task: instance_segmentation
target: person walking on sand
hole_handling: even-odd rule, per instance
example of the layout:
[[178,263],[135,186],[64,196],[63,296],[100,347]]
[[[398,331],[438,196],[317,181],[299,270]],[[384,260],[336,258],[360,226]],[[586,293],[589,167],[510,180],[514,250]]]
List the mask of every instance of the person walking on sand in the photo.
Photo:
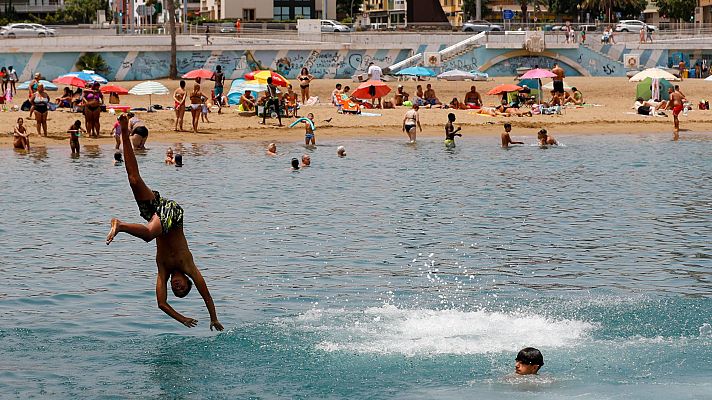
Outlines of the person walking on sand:
[[16,83],[19,79],[16,71],[13,66],[9,66],[8,70],[10,87],[11,93],[13,96],[16,95]]
[[221,65],[217,65],[212,77],[215,83],[214,86],[214,95],[215,103],[218,107],[218,114],[221,114],[221,110],[223,105],[222,100],[224,88],[225,79],[225,75],[222,69]]
[[220,331],[224,329],[218,319],[214,304],[207,285],[200,271],[195,264],[184,234],[183,227],[184,210],[176,202],[161,197],[159,192],[151,190],[142,179],[128,132],[128,120],[123,114],[119,120],[121,127],[124,150],[124,163],[130,186],[142,217],[149,222],[145,225],[122,222],[116,218],[111,219],[111,228],[106,240],[108,246],[119,232],[124,232],[148,242],[156,240],[156,260],[158,271],[156,282],[156,295],[159,308],[168,315],[187,327],[195,327],[199,321],[183,316],[167,303],[167,283],[169,279],[173,293],[178,297],[183,298],[189,293],[194,283],[204,301],[210,316],[210,328]]
[[183,127],[185,111],[187,94],[185,90],[186,83],[184,80],[180,80],[179,86],[175,91],[173,96],[174,102],[174,106],[176,118],[175,126],[174,131],[184,131]]
[[402,128],[402,131],[407,133],[410,143],[416,143],[416,133],[417,135],[416,126],[422,133],[422,127],[420,123],[418,111],[420,107],[416,104],[413,104],[412,109],[407,111],[404,116]]

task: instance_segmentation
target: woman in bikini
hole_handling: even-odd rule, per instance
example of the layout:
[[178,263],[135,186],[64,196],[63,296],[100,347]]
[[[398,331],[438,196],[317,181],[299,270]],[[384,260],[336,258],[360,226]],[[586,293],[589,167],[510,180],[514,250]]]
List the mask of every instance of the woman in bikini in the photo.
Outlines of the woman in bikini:
[[49,109],[50,97],[46,92],[43,84],[39,84],[37,87],[37,91],[34,94],[32,100],[36,122],[38,136],[41,135],[41,131],[45,131],[43,136],[47,137],[47,116]]
[[23,149],[29,151],[30,149],[29,134],[24,124],[23,118],[18,118],[16,127],[14,128],[13,139],[13,147],[16,149]]
[[301,94],[302,100],[302,104],[305,104],[310,97],[310,82],[315,78],[309,72],[307,68],[302,68],[300,74],[297,78],[300,83]]
[[94,82],[90,89],[84,89],[83,99],[85,123],[89,137],[99,137],[100,127],[100,119],[101,107],[103,103],[103,94],[99,91],[99,82]]
[[186,84],[184,80],[181,80],[178,88],[175,90],[173,98],[174,100],[174,106],[176,118],[175,127],[174,131],[184,131],[183,125],[185,112],[186,100],[187,94],[185,89]]
[[134,150],[135,149],[140,150],[145,150],[145,144],[149,133],[147,128],[143,122],[133,113],[129,112],[127,116],[129,119],[129,133]]
[[194,133],[198,133],[198,125],[202,110],[203,98],[207,97],[201,92],[200,85],[196,83],[193,90],[190,95],[192,123]]

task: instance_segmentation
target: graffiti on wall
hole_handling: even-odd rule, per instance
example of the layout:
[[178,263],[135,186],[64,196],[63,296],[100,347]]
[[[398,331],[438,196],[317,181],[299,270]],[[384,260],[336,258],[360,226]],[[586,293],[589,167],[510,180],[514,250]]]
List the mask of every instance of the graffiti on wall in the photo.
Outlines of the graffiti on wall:
[[568,65],[551,57],[541,56],[519,56],[517,57],[513,57],[500,62],[489,68],[486,72],[491,76],[514,76],[518,75],[517,70],[519,68],[536,68],[551,69],[556,62],[564,69],[566,76],[580,76],[579,72]]

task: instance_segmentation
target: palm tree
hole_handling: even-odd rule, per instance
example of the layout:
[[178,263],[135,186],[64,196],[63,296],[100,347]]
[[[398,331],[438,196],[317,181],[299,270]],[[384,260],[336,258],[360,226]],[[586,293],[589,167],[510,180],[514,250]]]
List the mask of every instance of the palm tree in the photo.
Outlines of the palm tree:
[[544,4],[544,0],[518,0],[519,3],[521,7],[522,17],[522,23],[528,23],[528,17],[527,12],[529,8],[529,4],[533,6],[535,11],[539,10],[539,7]]
[[582,9],[594,10],[605,10],[609,24],[612,20],[612,12],[613,8],[622,8],[633,5],[638,2],[635,0],[583,0],[582,5]]
[[171,39],[170,61],[169,76],[170,79],[177,79],[177,59],[176,28],[175,23],[176,21],[175,4],[174,0],[166,0],[169,18],[169,27]]

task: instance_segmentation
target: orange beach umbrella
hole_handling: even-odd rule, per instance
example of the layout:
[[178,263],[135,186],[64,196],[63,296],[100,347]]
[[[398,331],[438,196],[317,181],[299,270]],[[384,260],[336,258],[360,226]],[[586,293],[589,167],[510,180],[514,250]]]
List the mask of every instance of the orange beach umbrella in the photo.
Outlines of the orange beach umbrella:
[[503,84],[495,87],[486,93],[489,95],[496,95],[508,92],[516,92],[524,88],[521,88],[523,87],[517,85],[511,84]]
[[368,99],[381,98],[388,94],[391,90],[386,83],[380,81],[370,80],[363,83],[353,92],[353,96],[359,99]]
[[128,94],[128,90],[120,86],[111,84],[110,85],[106,85],[101,87],[100,90],[102,93],[113,93],[117,94],[122,95]]

